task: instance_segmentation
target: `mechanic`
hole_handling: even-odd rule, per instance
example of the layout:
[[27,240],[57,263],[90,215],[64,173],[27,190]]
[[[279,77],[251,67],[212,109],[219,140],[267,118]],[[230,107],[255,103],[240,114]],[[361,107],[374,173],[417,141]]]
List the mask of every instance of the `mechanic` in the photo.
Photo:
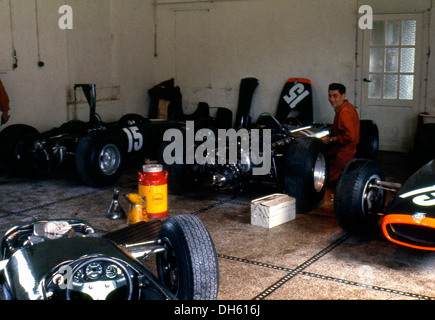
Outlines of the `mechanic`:
[[343,169],[349,161],[353,159],[356,153],[358,144],[360,139],[360,123],[358,114],[355,107],[346,99],[346,88],[344,85],[337,83],[333,83],[329,85],[329,101],[335,112],[334,122],[331,131],[331,135],[321,139],[328,145],[328,149],[330,164],[329,184],[334,184],[338,179]]
[[6,124],[10,117],[9,114],[10,107],[9,106],[9,98],[3,85],[2,81],[0,79],[0,109],[2,113],[1,120],[1,125]]

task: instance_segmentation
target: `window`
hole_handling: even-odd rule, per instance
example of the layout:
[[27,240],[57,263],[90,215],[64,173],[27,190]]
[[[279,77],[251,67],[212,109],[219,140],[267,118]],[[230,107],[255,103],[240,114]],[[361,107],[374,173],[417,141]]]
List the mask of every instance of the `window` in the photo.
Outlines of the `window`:
[[370,40],[369,84],[368,95],[369,99],[388,99],[411,100],[414,98],[415,57],[416,51],[416,20],[379,20],[374,22]]

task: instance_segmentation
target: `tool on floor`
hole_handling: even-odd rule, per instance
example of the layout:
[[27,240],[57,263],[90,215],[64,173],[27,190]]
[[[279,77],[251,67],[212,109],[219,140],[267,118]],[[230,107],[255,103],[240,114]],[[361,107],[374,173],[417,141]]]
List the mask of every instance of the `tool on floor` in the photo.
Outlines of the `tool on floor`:
[[160,164],[145,164],[143,167],[143,172],[139,172],[139,195],[142,197],[146,197],[147,213],[149,218],[160,218],[166,216],[168,212],[167,197],[167,184],[168,172],[163,170],[163,166]]
[[126,217],[125,211],[124,211],[119,202],[119,190],[115,189],[114,192],[111,204],[107,213],[106,212],[106,217],[112,220],[113,220]]
[[146,199],[146,197],[133,193],[128,193],[130,194],[125,194],[124,196],[129,203],[130,205],[129,206],[127,218],[127,224],[135,224],[139,222],[148,222],[149,220],[147,212]]

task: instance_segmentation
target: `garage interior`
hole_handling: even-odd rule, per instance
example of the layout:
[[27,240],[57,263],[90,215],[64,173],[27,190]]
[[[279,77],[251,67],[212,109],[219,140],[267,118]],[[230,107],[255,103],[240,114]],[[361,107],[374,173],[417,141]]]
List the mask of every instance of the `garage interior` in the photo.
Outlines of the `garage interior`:
[[[249,192],[235,197],[229,194],[215,193],[211,185],[183,195],[168,194],[168,216],[187,214],[197,215],[206,226],[215,245],[218,258],[220,280],[217,300],[418,300],[435,300],[435,276],[432,271],[435,260],[434,253],[399,246],[390,242],[380,233],[371,239],[348,234],[339,227],[334,215],[331,192],[327,192],[324,202],[321,206],[307,214],[297,213],[296,219],[270,229],[251,225],[251,200],[278,191],[263,189]],[[113,188],[96,189],[84,186],[70,170],[47,175],[37,174],[31,178],[14,178],[2,176],[0,180],[2,195],[0,202],[0,230],[3,234],[13,226],[29,223],[36,220],[55,219],[79,219],[90,223],[100,235],[126,227],[126,218],[111,220],[106,217],[115,188],[120,190],[120,194],[137,192],[138,184],[137,172],[140,166],[132,165]],[[378,159],[389,181],[402,182],[410,173],[407,155],[382,151]],[[151,270],[155,270],[154,260],[153,256],[144,262]],[[121,207],[127,212],[128,202],[120,196]]]
[[[194,113],[199,102],[207,102],[211,108],[224,107],[236,112],[240,80],[247,77],[259,78],[259,86],[252,101],[251,116],[255,119],[263,112],[274,113],[284,83],[290,77],[309,78],[313,84],[314,122],[332,123],[335,111],[327,104],[327,88],[332,81],[347,84],[347,97],[357,107],[361,119],[371,119],[378,124],[380,137],[379,154],[376,160],[383,169],[388,181],[403,183],[414,171],[411,161],[414,141],[420,121],[430,121],[435,113],[435,59],[429,48],[435,47],[435,0],[0,0],[0,77],[11,100],[10,120],[5,126],[22,123],[31,125],[42,132],[72,120],[86,120],[89,112],[84,97],[74,97],[73,86],[78,83],[95,83],[97,88],[97,112],[105,121],[115,121],[128,112],[149,116],[150,96],[148,90],[166,79],[175,79],[183,94],[183,110],[185,114]],[[333,209],[334,190],[328,190],[322,205],[308,213],[297,213],[296,219],[270,229],[254,226],[250,222],[252,200],[283,190],[273,190],[262,185],[237,195],[216,192],[209,184],[199,190],[180,195],[168,193],[168,215],[196,214],[208,229],[216,247],[220,273],[218,300],[435,300],[434,252],[414,250],[389,243],[380,232],[374,239],[350,235],[338,226]],[[16,177],[2,171],[0,174],[0,235],[12,227],[41,219],[81,219],[90,223],[103,235],[126,226],[126,219],[109,220],[106,216],[115,188],[122,194],[138,192],[138,173],[142,163],[130,162],[115,186],[96,188],[84,186],[73,171],[35,172],[30,176]],[[385,21],[415,21],[415,41],[396,48],[412,52],[412,69],[378,72],[371,57],[375,57],[377,47],[370,46],[371,30],[379,30],[375,28]],[[374,29],[366,29],[360,23],[365,13],[358,10],[368,5],[373,11]],[[60,27],[66,13],[58,10],[64,5],[71,6],[72,29]],[[392,43],[383,47],[393,62],[397,54]],[[393,82],[393,90],[386,80],[391,74],[400,79],[413,79],[409,82]],[[129,205],[121,197],[121,204],[125,210]]]

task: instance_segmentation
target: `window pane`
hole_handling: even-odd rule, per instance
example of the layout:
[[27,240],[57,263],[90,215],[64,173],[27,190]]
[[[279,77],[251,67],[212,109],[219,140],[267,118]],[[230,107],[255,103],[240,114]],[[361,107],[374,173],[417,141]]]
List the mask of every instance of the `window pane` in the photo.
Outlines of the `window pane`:
[[370,63],[369,72],[382,72],[383,70],[383,52],[384,52],[383,48],[371,48],[370,51]]
[[414,72],[415,54],[415,49],[413,48],[402,48],[401,51],[401,63],[400,72],[407,72],[412,73]]
[[400,33],[400,21],[387,21],[386,43],[386,45],[399,45]]
[[373,28],[371,31],[371,44],[372,46],[379,45],[383,45],[384,43],[385,31],[384,27],[385,25],[384,21],[374,21],[373,24]]
[[415,45],[416,37],[416,21],[414,20],[405,20],[403,21],[402,22],[402,45]]
[[385,66],[385,72],[398,72],[398,67],[399,49],[397,48],[388,48],[386,49]]
[[371,81],[368,86],[369,96],[370,99],[381,99],[382,97],[382,75],[373,74],[375,75],[369,75],[369,80]]
[[398,80],[398,76],[396,75],[385,75],[384,78],[384,94],[383,98],[386,99],[397,99]]
[[408,100],[412,100],[413,98],[414,84],[414,76],[412,75],[402,75],[401,74],[400,79],[399,99]]

